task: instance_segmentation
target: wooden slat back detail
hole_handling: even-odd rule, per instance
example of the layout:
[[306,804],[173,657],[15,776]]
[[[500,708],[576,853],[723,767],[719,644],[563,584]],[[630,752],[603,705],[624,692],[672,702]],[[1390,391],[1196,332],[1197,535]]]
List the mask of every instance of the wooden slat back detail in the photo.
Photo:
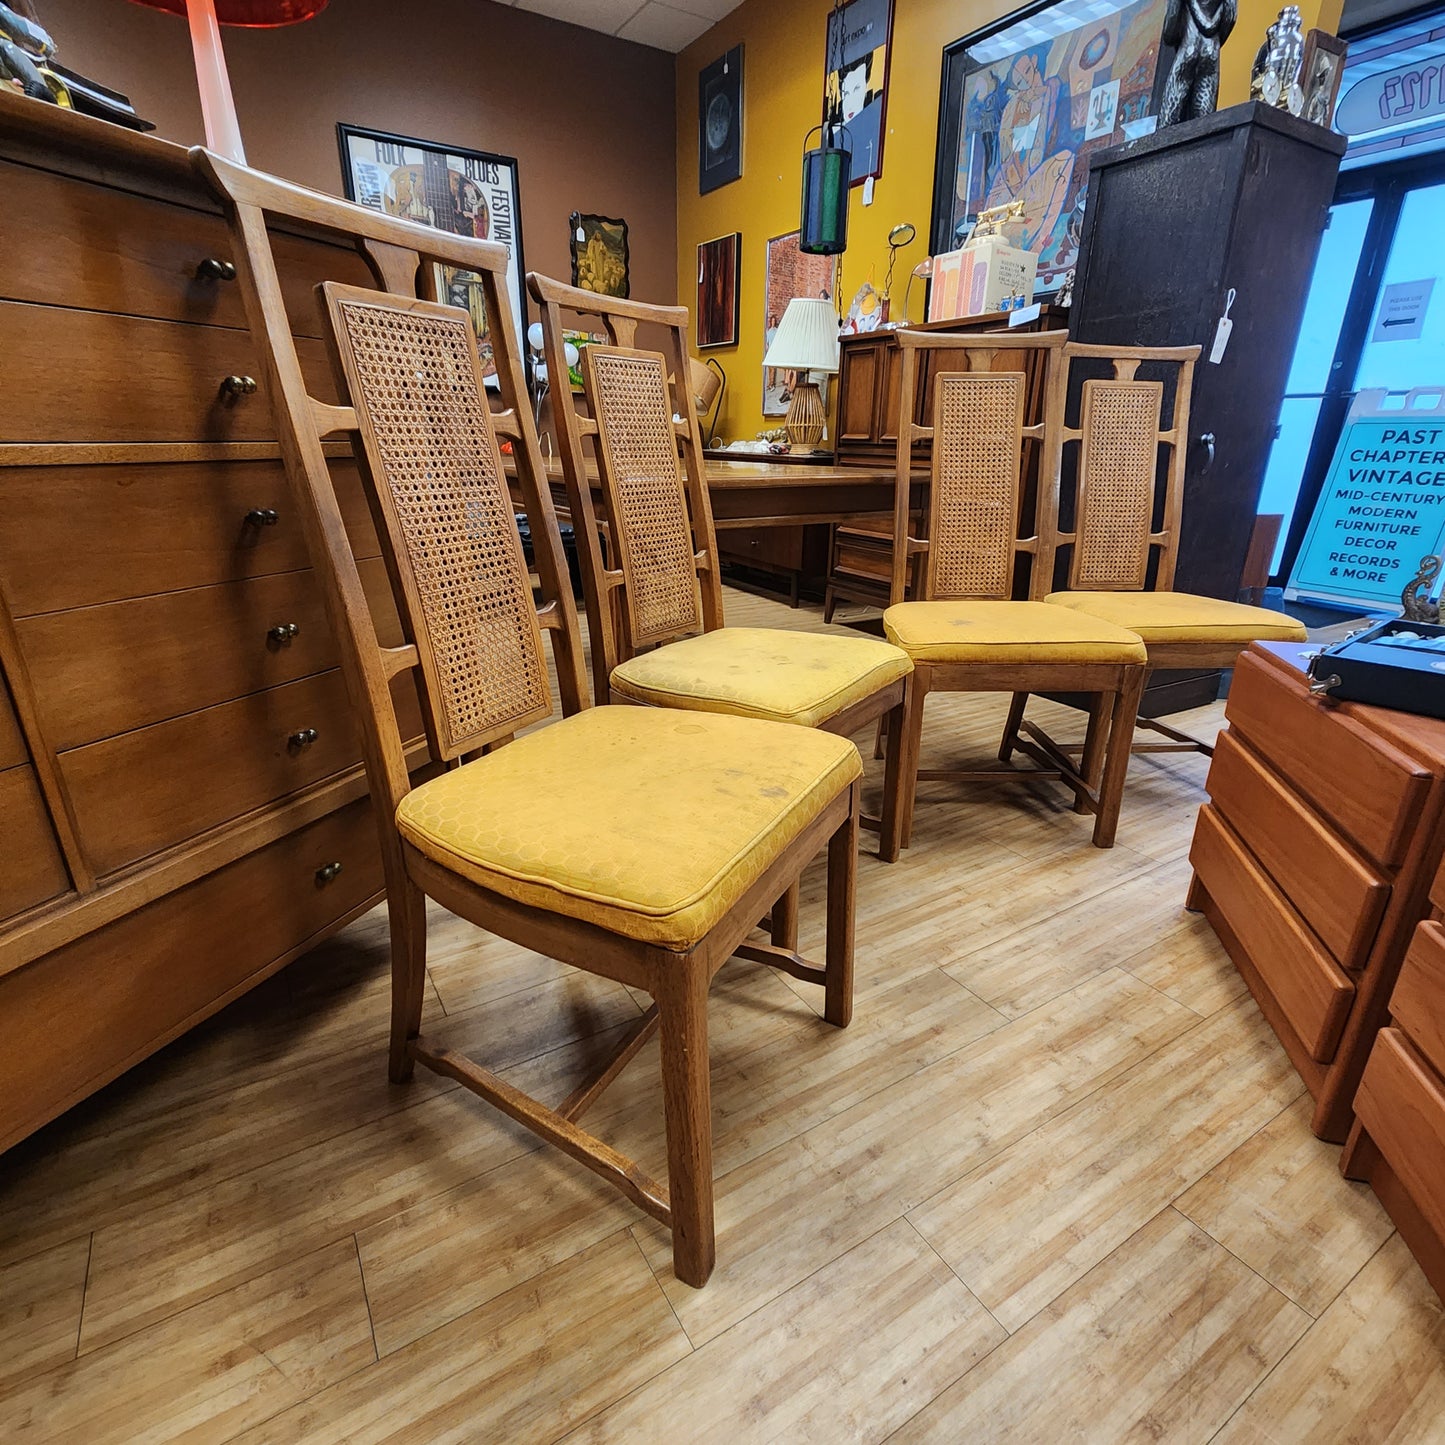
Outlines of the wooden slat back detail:
[[583,350],[582,367],[587,396],[598,431],[597,458],[617,556],[624,574],[630,639],[633,648],[701,631],[703,618],[692,533],[669,392],[665,357],[658,353],[590,345]]
[[540,629],[469,317],[463,310],[327,283],[323,289],[384,520],[386,546],[411,636],[418,643],[430,719],[441,756],[454,759],[549,715],[551,703]]
[[1163,391],[1162,382],[1091,379],[1083,384],[1081,405],[1078,508],[1070,587],[1079,588],[1138,590],[1145,587],[1154,509]]
[[933,425],[930,520],[926,591],[929,598],[1008,598],[1011,591],[1019,527],[1020,483],[1026,379],[1022,372],[942,372],[936,380]]

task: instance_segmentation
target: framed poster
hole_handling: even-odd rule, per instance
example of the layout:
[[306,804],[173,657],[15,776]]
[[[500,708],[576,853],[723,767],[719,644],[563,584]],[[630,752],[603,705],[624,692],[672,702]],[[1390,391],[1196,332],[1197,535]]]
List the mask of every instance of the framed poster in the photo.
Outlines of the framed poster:
[[741,177],[743,157],[743,47],[740,43],[702,70],[699,76],[699,97],[698,101],[699,193],[706,194]]
[[1044,0],[945,48],[930,247],[934,256],[958,248],[980,210],[1022,199],[1026,222],[1020,245],[1038,255],[1037,295],[1057,291],[1076,262],[1085,203],[1090,152],[1150,134],[1169,57],[1160,40],[1167,0]]
[[735,232],[698,245],[698,272],[696,322],[698,349],[737,345],[738,337],[741,245],[741,233]]
[[[345,197],[369,208],[456,234],[499,242],[509,250],[506,280],[519,349],[527,330],[517,161],[511,157],[381,132],[344,124],[337,125]],[[468,310],[476,328],[485,376],[495,373],[481,281],[473,272],[439,266],[438,297]]]
[[851,0],[834,8],[828,15],[823,118],[824,125],[846,125],[852,144],[852,184],[857,185],[882,174],[893,0]]
[[[799,297],[833,298],[836,281],[836,257],[803,253],[799,248],[800,232],[794,231],[768,240],[765,300],[764,356],[770,346],[790,300]],[[763,412],[764,416],[785,416],[798,376],[795,371],[764,367]],[[827,404],[826,378],[820,378],[820,392],[825,408]]]
[[572,284],[598,294],[625,299],[630,296],[630,260],[627,221],[574,211],[569,218]]

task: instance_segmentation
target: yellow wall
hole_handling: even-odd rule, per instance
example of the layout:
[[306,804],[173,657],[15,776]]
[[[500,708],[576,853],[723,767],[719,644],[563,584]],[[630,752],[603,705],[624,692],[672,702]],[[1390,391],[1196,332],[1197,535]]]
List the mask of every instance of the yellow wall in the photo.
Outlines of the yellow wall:
[[[798,228],[801,154],[805,133],[821,119],[826,17],[834,0],[744,0],[743,4],[679,56],[677,75],[678,238],[678,298],[692,308],[696,299],[696,247],[700,242],[735,230],[743,233],[739,346],[711,351],[728,373],[728,389],[720,429],[727,438],[751,437],[766,424],[761,414],[763,303],[766,240]],[[899,253],[894,279],[895,316],[911,267],[927,255],[942,57],[945,45],[1019,7],[1018,0],[896,0],[883,172],[870,207],[861,205],[862,187],[853,189],[848,250],[841,259],[840,295],[846,303],[870,274],[881,289],[887,264],[886,234],[898,221],[910,221],[918,228],[915,243]],[[697,191],[697,79],[699,71],[740,40],[745,45],[744,170],[742,178],[703,197]],[[1249,73],[1256,49],[1279,7],[1277,0],[1239,0],[1239,21],[1223,55],[1221,105],[1247,100]],[[1342,0],[1302,0],[1304,25],[1335,30]],[[913,317],[921,315],[922,285],[914,284]]]

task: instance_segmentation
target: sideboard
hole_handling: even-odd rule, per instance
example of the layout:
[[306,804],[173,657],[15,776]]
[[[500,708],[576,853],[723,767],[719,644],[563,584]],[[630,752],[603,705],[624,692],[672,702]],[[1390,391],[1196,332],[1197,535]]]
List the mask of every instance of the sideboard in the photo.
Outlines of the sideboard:
[[[373,905],[382,895],[381,866],[351,710],[285,475],[218,208],[181,148],[6,93],[0,94],[0,654],[0,1012],[0,1151],[6,1148]],[[324,278],[367,284],[371,276],[358,252],[290,233],[277,240],[299,350],[321,395],[333,384],[312,290]],[[401,641],[375,533],[348,448],[332,447],[332,466],[383,634]],[[406,677],[397,696],[417,765],[425,759],[415,687]]]

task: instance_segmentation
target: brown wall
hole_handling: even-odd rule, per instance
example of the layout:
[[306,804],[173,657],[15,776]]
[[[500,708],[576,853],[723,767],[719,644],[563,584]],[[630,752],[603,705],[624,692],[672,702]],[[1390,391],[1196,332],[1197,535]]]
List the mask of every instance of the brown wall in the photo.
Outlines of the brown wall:
[[[249,163],[302,184],[340,195],[341,175],[335,127],[338,121],[517,156],[527,267],[568,278],[567,218],[573,209],[623,217],[629,222],[633,297],[672,304],[676,297],[676,183],[673,55],[484,0],[334,0],[313,22],[275,30],[226,29],[223,40]],[[181,19],[119,0],[35,0],[36,13],[55,38],[62,63],[125,92],[164,138],[191,145],[204,139],[186,23]]]

